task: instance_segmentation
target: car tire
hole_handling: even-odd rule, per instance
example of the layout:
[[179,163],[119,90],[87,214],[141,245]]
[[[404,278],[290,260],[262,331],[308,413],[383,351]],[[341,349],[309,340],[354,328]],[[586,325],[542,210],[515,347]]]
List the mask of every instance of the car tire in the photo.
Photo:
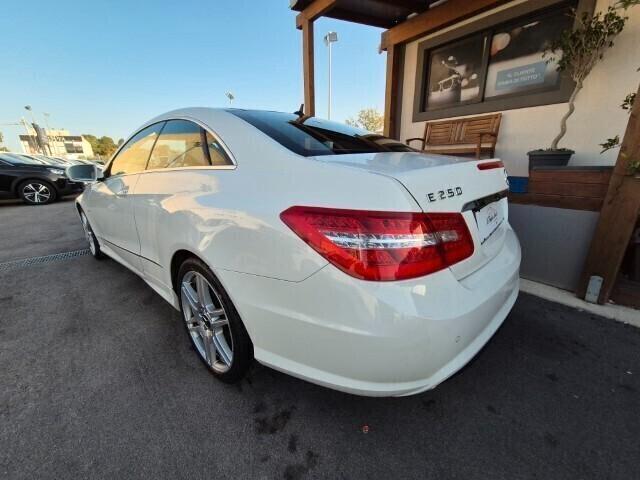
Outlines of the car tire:
[[217,278],[203,262],[195,258],[189,258],[182,263],[177,276],[178,293],[185,329],[190,340],[200,359],[214,376],[226,383],[236,383],[245,376],[253,360],[253,345],[242,321],[229,296]]
[[81,221],[86,238],[89,245],[89,249],[91,253],[94,258],[99,260],[105,258],[105,254],[101,250],[99,243],[95,234],[93,231],[91,226],[85,213],[81,209],[80,212]]
[[22,181],[17,190],[18,195],[26,204],[33,205],[42,205],[50,203],[56,200],[57,196],[57,192],[53,186],[53,185],[46,181],[37,179]]

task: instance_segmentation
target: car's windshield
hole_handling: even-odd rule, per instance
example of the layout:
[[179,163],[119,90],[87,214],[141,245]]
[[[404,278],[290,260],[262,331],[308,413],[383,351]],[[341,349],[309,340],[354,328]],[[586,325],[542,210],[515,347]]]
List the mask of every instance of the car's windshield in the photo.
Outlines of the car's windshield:
[[295,114],[268,111],[229,109],[227,111],[246,121],[290,150],[300,155],[307,156],[384,152],[415,151],[406,145],[378,134],[339,123],[312,117],[301,117]]

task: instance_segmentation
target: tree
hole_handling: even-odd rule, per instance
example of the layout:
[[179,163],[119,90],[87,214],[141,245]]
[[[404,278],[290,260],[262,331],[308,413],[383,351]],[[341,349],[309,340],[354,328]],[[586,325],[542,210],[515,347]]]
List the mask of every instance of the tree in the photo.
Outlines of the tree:
[[[567,72],[575,83],[574,89],[569,99],[568,110],[562,118],[560,124],[560,131],[551,144],[551,150],[558,150],[558,144],[567,132],[567,120],[573,113],[575,109],[575,99],[582,88],[583,83],[594,67],[603,57],[606,50],[614,46],[613,40],[623,29],[628,18],[619,14],[620,9],[625,10],[633,5],[640,4],[640,0],[622,0],[608,7],[606,11],[591,15],[587,12],[583,12],[579,18],[575,29],[565,30],[559,38],[551,43],[544,54],[551,61],[557,59],[557,71],[562,72]],[[572,14],[577,15],[575,9]]]
[[383,115],[379,113],[377,109],[373,108],[367,108],[359,111],[356,118],[349,118],[345,121],[348,125],[363,129],[371,132],[380,133],[382,132],[384,124],[384,119]]
[[83,134],[82,136],[91,144],[94,154],[95,155],[103,158],[107,158],[111,156],[117,148],[117,146],[112,138],[107,136],[103,136],[99,138],[93,135],[89,134]]

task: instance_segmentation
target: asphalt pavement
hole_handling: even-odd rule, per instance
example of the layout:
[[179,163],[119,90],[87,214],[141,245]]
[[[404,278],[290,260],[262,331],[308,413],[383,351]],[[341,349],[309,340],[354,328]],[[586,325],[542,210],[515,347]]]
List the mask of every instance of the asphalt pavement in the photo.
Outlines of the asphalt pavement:
[[[406,398],[366,398],[340,393],[287,376],[256,364],[247,379],[234,387],[217,382],[202,365],[190,345],[178,313],[133,274],[112,260],[96,261],[88,255],[0,271],[0,478],[112,478],[403,479],[630,479],[640,477],[640,330],[523,294],[501,329],[471,364],[433,391]],[[18,204],[0,204],[0,262],[85,248],[72,201],[39,207],[24,207]]]

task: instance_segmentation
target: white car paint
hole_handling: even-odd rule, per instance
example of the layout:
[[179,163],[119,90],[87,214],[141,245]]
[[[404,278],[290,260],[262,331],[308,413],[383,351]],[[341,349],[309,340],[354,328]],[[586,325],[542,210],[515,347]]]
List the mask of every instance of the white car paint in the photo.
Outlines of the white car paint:
[[[518,295],[519,243],[507,220],[506,198],[496,204],[506,219],[495,233],[481,245],[472,210],[463,213],[476,247],[472,256],[451,267],[423,277],[391,282],[364,281],[350,276],[335,267],[298,237],[280,218],[280,213],[294,205],[399,212],[460,212],[467,203],[507,188],[504,168],[479,171],[476,161],[406,152],[304,157],[297,155],[240,118],[222,109],[193,108],[169,112],[140,127],[168,119],[186,119],[198,123],[219,138],[234,162],[234,166],[174,168],[115,176],[94,183],[76,200],[87,215],[103,251],[142,277],[152,288],[176,308],[180,308],[172,277],[172,260],[178,251],[188,251],[204,260],[228,292],[253,342],[257,361],[309,381],[351,393],[376,396],[414,394],[434,387],[465,365],[491,337],[508,314]],[[430,202],[427,193],[459,187],[464,194]]]

